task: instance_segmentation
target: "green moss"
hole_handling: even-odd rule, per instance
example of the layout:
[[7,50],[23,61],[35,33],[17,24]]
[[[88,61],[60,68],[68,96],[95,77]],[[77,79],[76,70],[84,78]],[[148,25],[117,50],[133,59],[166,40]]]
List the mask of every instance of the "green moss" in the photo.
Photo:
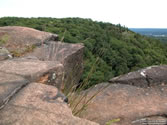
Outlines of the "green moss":
[[32,46],[26,46],[24,50],[20,51],[22,50],[15,50],[11,51],[11,54],[15,57],[20,57],[27,53],[29,53],[33,51],[36,47],[35,45],[30,45]]
[[7,43],[8,39],[9,41],[9,36],[7,35],[3,35],[0,39],[0,45],[4,45],[3,44]]
[[112,123],[119,122],[120,120],[118,117],[117,119],[113,119],[108,121],[106,124],[107,125],[112,125]]

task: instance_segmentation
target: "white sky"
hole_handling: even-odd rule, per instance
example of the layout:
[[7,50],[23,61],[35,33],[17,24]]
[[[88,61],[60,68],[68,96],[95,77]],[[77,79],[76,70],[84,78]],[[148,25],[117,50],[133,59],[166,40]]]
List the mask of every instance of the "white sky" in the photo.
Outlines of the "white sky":
[[113,24],[117,24],[120,23],[120,24],[130,28],[167,28],[167,0],[0,0],[0,17],[8,16],[27,17],[53,17],[58,18],[69,17],[73,17],[90,18],[94,20],[113,23]]

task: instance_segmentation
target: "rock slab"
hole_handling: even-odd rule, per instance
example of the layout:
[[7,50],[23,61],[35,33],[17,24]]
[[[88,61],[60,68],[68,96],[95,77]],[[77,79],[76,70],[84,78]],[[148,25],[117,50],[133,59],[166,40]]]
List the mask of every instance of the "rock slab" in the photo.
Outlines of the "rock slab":
[[[104,83],[97,85],[92,89],[86,90],[89,91],[88,95],[88,99],[100,90],[106,86],[108,86],[107,88],[102,91],[94,98],[93,98],[91,102],[81,116],[81,117],[98,123],[102,125],[104,125],[109,121],[115,119],[120,119],[120,121],[113,124],[120,125],[134,125],[131,123],[136,123],[135,121],[151,116],[166,116],[167,114],[167,86],[161,86],[150,89],[148,88],[146,89],[124,84],[113,84],[109,85],[109,83]],[[165,117],[166,119],[167,121],[167,117]]]
[[70,109],[69,109],[67,104],[62,100],[62,96],[58,96],[58,89],[52,86],[36,83],[30,83],[30,84],[19,92],[1,111],[0,109],[0,124],[3,125],[23,125],[21,124],[28,125],[53,125],[51,124],[58,125],[98,125],[97,123],[91,122],[87,120],[81,119],[73,116]]
[[133,85],[139,87],[143,87],[143,88],[156,86],[160,85],[167,84],[167,65],[162,65],[160,66],[153,66],[142,69],[137,71],[131,72],[127,74],[117,77],[114,78],[109,81],[111,83],[117,83]]
[[60,86],[62,83],[64,69],[62,64],[58,62],[54,61],[43,61],[27,59],[12,59],[14,60],[10,60],[2,61],[0,63],[0,71],[5,73],[18,75],[23,77],[27,79],[32,82],[38,81],[42,83],[51,83],[57,85],[55,86]]
[[[64,67],[64,80],[62,85],[60,86],[55,86],[58,87],[60,89],[69,88],[76,85],[77,86],[81,77],[83,70],[83,56],[84,46],[81,44],[71,44],[59,42],[52,41],[48,41],[48,42],[43,45],[44,46],[38,47],[31,53],[29,53],[24,57],[35,57],[40,60],[45,61],[57,61],[61,63]],[[54,85],[53,83],[52,85]]]
[[39,45],[43,43],[44,42],[52,40],[57,40],[58,38],[59,37],[55,34],[50,33],[48,32],[44,32],[37,30],[36,30],[32,28],[17,26],[6,26],[4,27],[0,27],[0,39],[4,39],[5,37],[4,46],[9,50],[15,52],[24,53],[25,50],[26,52],[27,47],[31,47],[33,45]]

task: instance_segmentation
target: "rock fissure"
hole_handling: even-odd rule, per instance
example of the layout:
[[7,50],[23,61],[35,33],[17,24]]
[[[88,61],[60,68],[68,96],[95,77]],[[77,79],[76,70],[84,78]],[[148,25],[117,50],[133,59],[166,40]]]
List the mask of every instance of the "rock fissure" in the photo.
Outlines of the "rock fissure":
[[[22,89],[26,86],[26,84],[21,86],[20,86],[16,88],[4,99],[3,99],[1,104],[0,105],[0,110],[6,106],[4,105],[8,105],[7,104],[12,98],[13,97]],[[27,82],[27,84],[28,84],[28,83]]]
[[138,124],[136,125],[141,124],[147,124],[145,125],[155,124],[166,125],[167,123],[167,115],[165,114],[159,114],[155,115],[152,115],[142,118],[135,120],[131,122],[133,125]]

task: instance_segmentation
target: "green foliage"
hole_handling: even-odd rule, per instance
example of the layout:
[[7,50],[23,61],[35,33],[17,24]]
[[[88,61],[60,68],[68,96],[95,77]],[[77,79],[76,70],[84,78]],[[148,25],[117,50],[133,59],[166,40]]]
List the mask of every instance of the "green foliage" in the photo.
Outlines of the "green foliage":
[[112,125],[112,123],[119,122],[120,121],[119,117],[118,119],[113,119],[107,122],[106,125]]
[[108,23],[99,22],[95,22],[90,19],[72,18],[54,19],[56,18],[26,18],[8,17],[0,18],[0,26],[14,26],[12,25],[21,26],[25,26],[34,28],[40,30],[55,33],[59,35],[60,41],[63,39],[64,42],[73,43],[78,43],[82,42],[85,46],[84,61],[84,73],[81,82],[87,77],[90,71],[92,65],[98,57],[99,59],[94,72],[90,78],[90,83],[86,88],[101,82],[106,81],[113,77],[123,74],[145,67],[152,65],[167,64],[167,45],[164,43],[162,43],[155,39],[146,37],[135,33],[120,25],[115,25]]

